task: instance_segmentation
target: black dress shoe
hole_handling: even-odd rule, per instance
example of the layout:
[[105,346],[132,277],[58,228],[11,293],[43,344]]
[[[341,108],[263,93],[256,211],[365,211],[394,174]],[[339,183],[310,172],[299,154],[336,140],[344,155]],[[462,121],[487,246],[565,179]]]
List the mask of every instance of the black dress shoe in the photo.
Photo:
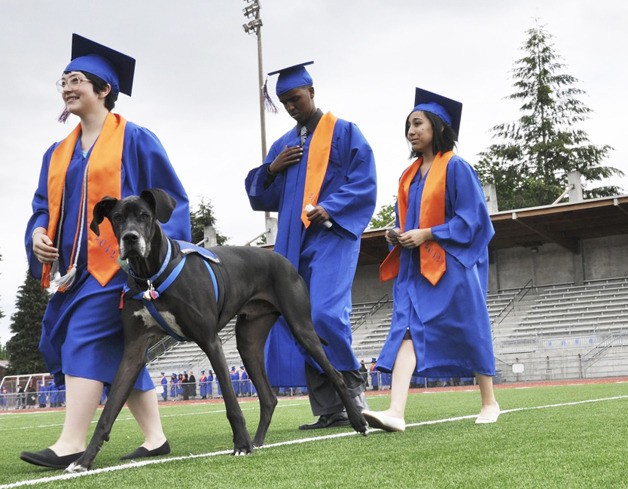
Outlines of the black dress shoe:
[[83,455],[84,451],[64,456],[58,456],[51,448],[47,448],[37,452],[22,452],[20,455],[20,459],[34,465],[57,469],[64,469],[80,458]]
[[155,456],[166,455],[170,453],[171,449],[168,441],[166,441],[163,445],[153,450],[149,450],[141,446],[134,451],[125,455],[121,457],[121,460],[125,460],[142,458]]
[[328,415],[321,415],[317,421],[311,424],[306,424],[298,426],[300,430],[307,430],[320,429],[333,427],[346,426],[351,424],[346,413],[345,412],[341,412]]

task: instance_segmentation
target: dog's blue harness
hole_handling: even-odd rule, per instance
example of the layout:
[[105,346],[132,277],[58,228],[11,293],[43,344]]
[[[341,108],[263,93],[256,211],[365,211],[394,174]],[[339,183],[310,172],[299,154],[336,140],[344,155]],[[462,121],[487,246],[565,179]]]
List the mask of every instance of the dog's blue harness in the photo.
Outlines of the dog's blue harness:
[[[171,242],[168,238],[166,256],[160,270],[154,275],[148,279],[145,279],[148,287],[146,291],[140,291],[132,294],[130,298],[136,300],[141,300],[144,306],[159,325],[166,333],[179,341],[189,341],[189,339],[180,335],[171,328],[161,314],[154,305],[154,301],[167,290],[170,285],[177,279],[185,264],[187,256],[193,253],[201,256],[211,278],[217,304],[219,299],[219,290],[216,275],[210,264],[212,262],[217,264],[220,263],[219,257],[211,251],[184,241],[176,240],[181,252],[181,257],[178,263],[170,271],[167,277],[161,281],[157,287],[153,284],[158,283],[171,262],[172,254],[172,247]],[[144,280],[134,275],[130,267],[127,273],[137,281]],[[128,284],[124,286],[123,296],[132,291]]]

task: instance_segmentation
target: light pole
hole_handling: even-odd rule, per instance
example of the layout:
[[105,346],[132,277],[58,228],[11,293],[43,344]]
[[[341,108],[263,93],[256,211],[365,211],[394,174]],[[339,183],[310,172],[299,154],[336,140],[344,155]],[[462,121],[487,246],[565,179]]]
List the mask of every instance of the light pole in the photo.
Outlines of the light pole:
[[[266,138],[265,115],[264,77],[263,73],[262,52],[261,29],[263,24],[260,15],[261,6],[259,0],[244,0],[247,5],[242,12],[249,21],[242,26],[246,34],[255,34],[257,38],[258,64],[258,89],[260,120],[262,157],[262,162],[265,161],[267,153]],[[265,232],[267,244],[274,244],[277,230],[277,219],[271,217],[269,212],[265,211]]]
[[258,0],[243,0],[248,4],[243,10],[245,17],[251,20],[242,26],[246,34],[255,34],[257,38],[258,64],[258,89],[261,132],[262,161],[264,161],[267,153],[266,142],[265,113],[265,109],[263,87],[264,82],[262,56],[261,28],[263,24],[260,15],[261,6]]

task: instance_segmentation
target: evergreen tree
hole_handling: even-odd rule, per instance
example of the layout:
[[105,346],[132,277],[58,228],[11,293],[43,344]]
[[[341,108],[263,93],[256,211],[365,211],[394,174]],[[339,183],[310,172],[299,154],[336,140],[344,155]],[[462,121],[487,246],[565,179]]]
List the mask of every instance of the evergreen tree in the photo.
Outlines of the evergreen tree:
[[551,42],[552,36],[540,26],[527,30],[527,39],[521,48],[526,55],[515,63],[513,73],[515,92],[506,98],[521,102],[519,119],[514,122],[500,124],[492,128],[494,144],[480,154],[480,160],[476,168],[483,184],[495,183],[498,203],[500,210],[551,204],[567,187],[567,173],[577,170],[583,177],[583,192],[586,198],[609,196],[621,193],[621,188],[614,186],[591,187],[587,184],[597,183],[604,178],[623,175],[622,171],[601,164],[612,149],[609,145],[595,145],[590,143],[586,132],[579,128],[579,124],[588,119],[591,110],[577,98],[585,93],[574,85],[579,81],[574,77],[562,72],[564,65]]
[[17,311],[11,316],[11,330],[14,334],[6,345],[9,361],[7,372],[8,375],[26,374],[43,372],[48,371],[38,348],[41,331],[42,320],[49,298],[48,292],[41,288],[40,282],[27,274],[26,280],[18,290],[16,304]]
[[[190,210],[191,227],[192,237],[192,243],[200,243],[204,238],[204,228],[207,226],[215,226],[216,222],[211,201],[205,202],[204,198],[202,198],[196,210]],[[217,243],[220,247],[227,242],[229,238],[222,235],[216,230]]]

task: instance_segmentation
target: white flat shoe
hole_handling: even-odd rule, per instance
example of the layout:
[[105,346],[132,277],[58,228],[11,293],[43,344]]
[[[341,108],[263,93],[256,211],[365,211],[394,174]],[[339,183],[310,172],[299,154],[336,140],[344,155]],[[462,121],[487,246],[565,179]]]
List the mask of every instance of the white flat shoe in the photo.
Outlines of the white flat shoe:
[[497,407],[489,416],[481,416],[481,415],[477,417],[475,423],[478,424],[486,424],[495,423],[499,417],[500,413],[500,408],[498,404]]
[[393,417],[380,412],[365,410],[361,413],[367,421],[370,427],[384,430],[390,432],[404,432],[406,427],[404,419]]

